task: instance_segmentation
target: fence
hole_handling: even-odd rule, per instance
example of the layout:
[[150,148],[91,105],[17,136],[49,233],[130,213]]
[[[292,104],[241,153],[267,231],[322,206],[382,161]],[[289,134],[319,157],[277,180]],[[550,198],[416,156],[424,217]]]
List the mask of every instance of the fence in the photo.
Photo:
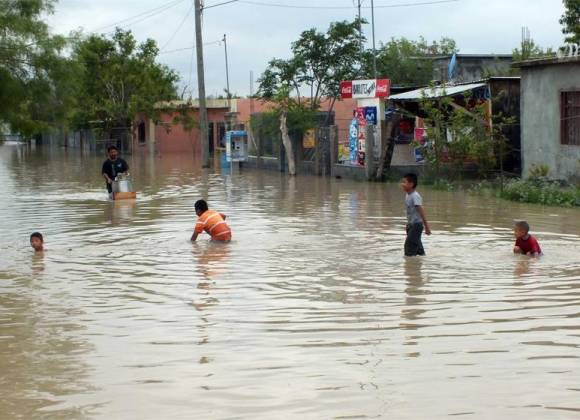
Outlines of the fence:
[[48,133],[41,134],[41,143],[48,146],[52,147],[73,148],[101,153],[104,153],[109,145],[113,145],[117,147],[122,154],[127,154],[132,152],[132,140],[131,131],[120,129],[112,132],[113,138],[99,138],[94,130],[83,130],[71,131],[59,129]]

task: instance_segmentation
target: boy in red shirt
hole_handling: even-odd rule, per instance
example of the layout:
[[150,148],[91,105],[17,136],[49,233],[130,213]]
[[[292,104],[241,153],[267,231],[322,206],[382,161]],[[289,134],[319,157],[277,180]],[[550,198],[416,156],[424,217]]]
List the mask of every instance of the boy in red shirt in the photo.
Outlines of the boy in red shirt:
[[231,239],[231,230],[225,221],[226,215],[209,209],[206,200],[198,200],[194,206],[198,218],[191,240],[192,242],[196,241],[198,235],[204,232],[208,233],[213,241],[218,241],[229,242]]
[[519,221],[514,224],[514,235],[516,238],[516,242],[514,248],[514,253],[526,255],[534,257],[539,257],[542,253],[540,246],[537,240],[533,236],[529,235],[529,224],[525,221]]

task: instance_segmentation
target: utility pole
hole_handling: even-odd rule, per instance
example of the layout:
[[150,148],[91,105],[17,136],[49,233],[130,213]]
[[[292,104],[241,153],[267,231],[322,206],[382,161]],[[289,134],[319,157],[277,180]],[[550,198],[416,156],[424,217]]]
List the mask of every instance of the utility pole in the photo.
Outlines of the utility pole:
[[357,5],[358,11],[358,16],[359,34],[360,52],[361,58],[362,60],[363,50],[363,44],[362,37],[363,39],[362,32],[361,13],[361,0],[357,0],[358,6]]
[[254,91],[253,93],[254,78],[253,71],[250,71],[250,117],[254,112]]
[[372,31],[372,35],[373,57],[373,66],[374,78],[377,79],[377,64],[376,55],[375,34],[375,29],[374,8],[374,0],[371,0],[371,9]]
[[195,16],[196,45],[197,61],[198,90],[199,100],[199,116],[201,140],[202,158],[202,168],[210,168],[209,138],[208,131],[208,119],[206,103],[203,52],[203,45],[201,21],[202,7],[201,0],[194,0]]
[[224,44],[225,56],[226,76],[226,83],[227,95],[228,107],[231,112],[231,97],[229,81],[229,76],[228,57],[226,35],[225,33],[223,39]]

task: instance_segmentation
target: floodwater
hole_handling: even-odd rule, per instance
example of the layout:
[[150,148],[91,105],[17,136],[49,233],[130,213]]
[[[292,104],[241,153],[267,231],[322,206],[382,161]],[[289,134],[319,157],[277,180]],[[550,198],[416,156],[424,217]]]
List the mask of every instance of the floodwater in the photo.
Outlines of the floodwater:
[[[420,189],[435,234],[425,240],[427,258],[402,258],[404,236],[403,195],[397,186],[305,177],[289,179],[272,172],[201,171],[189,156],[128,157],[139,195],[137,201],[113,202],[107,200],[99,173],[102,158],[72,150],[32,150],[12,145],[0,147],[0,418],[111,419],[345,419],[371,418],[410,419],[470,418],[479,419],[567,419],[580,417],[580,210],[523,205],[463,194]],[[205,196],[212,207],[227,214],[235,239],[228,245],[188,242],[194,222],[193,202]],[[512,255],[511,220],[527,218],[547,255],[537,261]],[[37,229],[45,235],[47,250],[41,257],[30,252],[28,235]]]

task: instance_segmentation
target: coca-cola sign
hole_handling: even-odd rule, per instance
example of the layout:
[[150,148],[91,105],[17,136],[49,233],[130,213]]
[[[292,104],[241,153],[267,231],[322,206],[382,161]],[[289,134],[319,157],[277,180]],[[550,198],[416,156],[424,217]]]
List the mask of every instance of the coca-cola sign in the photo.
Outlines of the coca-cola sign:
[[341,98],[345,99],[346,98],[352,98],[352,81],[344,81],[340,82],[340,90]]
[[340,91],[342,99],[349,98],[361,99],[364,98],[379,98],[388,97],[390,94],[390,79],[370,79],[366,80],[344,81],[340,83]]

